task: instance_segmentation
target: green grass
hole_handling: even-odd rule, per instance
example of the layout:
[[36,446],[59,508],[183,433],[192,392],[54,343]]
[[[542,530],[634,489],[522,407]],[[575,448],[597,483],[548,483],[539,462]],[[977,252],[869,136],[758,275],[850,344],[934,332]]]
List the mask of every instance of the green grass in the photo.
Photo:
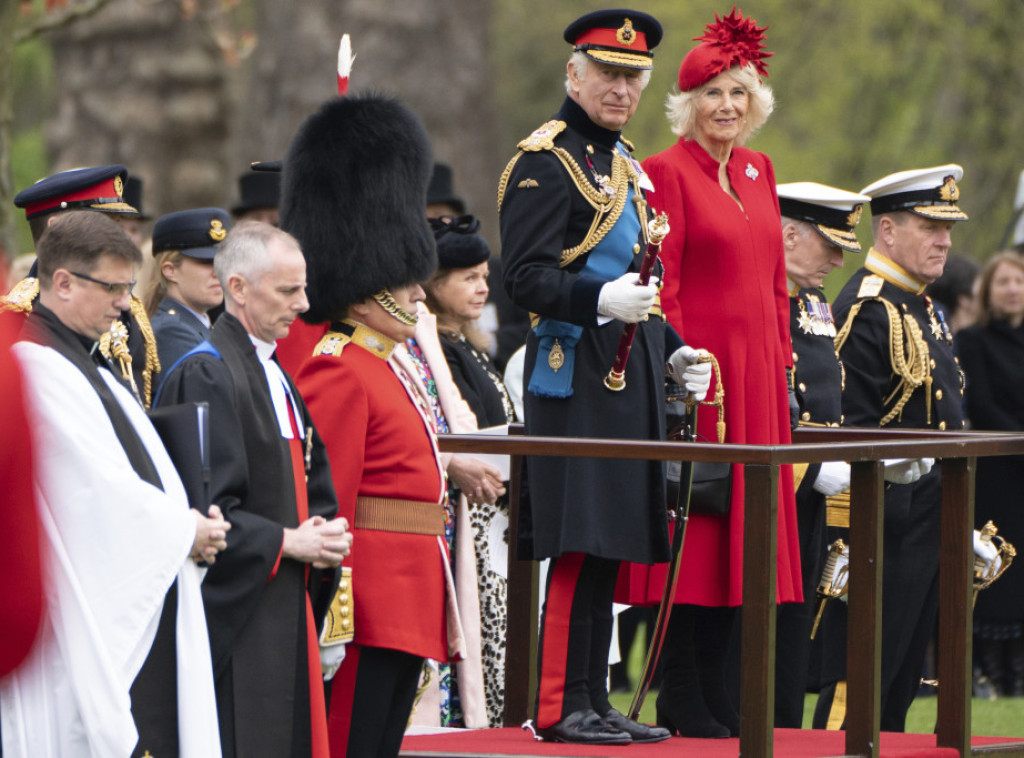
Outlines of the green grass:
[[[995,700],[972,699],[971,710],[972,734],[981,736],[1012,737],[1024,738],[1024,698],[1003,698]],[[937,697],[918,697],[911,707],[907,718],[906,731],[912,733],[930,733],[934,731],[936,717]],[[635,644],[630,652],[628,668],[631,680],[635,683],[641,669],[646,651],[641,642],[644,637],[642,628],[637,635]],[[657,690],[651,690],[645,699],[640,715],[640,721],[654,723],[656,717],[654,704],[657,696]],[[610,699],[614,707],[623,713],[627,712],[632,701],[632,693],[626,694],[612,694]],[[810,728],[817,695],[809,694],[805,702],[803,728]]]

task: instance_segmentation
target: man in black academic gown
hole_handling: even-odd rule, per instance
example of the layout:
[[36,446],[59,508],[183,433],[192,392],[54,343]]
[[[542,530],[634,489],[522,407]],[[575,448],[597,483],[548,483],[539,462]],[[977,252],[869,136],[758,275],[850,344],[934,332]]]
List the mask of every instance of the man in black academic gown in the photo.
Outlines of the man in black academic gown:
[[212,500],[221,506],[232,526],[226,552],[205,577],[203,595],[209,624],[224,755],[280,757],[326,756],[326,719],[315,625],[307,579],[315,602],[332,588],[333,571],[322,578],[309,567],[334,569],[352,545],[344,519],[335,519],[337,503],[324,448],[298,390],[273,357],[276,340],[284,337],[297,315],[307,309],[305,263],[297,242],[290,235],[262,222],[244,222],[231,231],[218,250],[214,266],[225,293],[226,310],[211,330],[211,338],[184,357],[162,383],[157,404],[208,401],[211,420]]

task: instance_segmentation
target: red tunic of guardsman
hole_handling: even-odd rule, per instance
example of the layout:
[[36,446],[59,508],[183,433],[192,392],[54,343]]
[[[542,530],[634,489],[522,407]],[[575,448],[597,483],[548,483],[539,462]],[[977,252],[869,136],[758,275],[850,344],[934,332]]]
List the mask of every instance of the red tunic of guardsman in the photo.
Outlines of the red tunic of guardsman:
[[324,437],[342,514],[354,528],[353,550],[346,562],[352,569],[355,634],[331,687],[329,736],[332,756],[377,756],[398,754],[424,659],[449,660],[459,656],[460,636],[443,534],[446,481],[437,446],[433,417],[415,380],[404,372],[394,357],[414,331],[416,302],[424,296],[418,283],[427,279],[437,264],[433,238],[421,209],[432,164],[426,135],[418,119],[396,101],[377,96],[348,97],[327,103],[301,126],[286,156],[281,205],[282,227],[299,239],[307,260],[309,309],[302,319],[327,329],[295,378]]

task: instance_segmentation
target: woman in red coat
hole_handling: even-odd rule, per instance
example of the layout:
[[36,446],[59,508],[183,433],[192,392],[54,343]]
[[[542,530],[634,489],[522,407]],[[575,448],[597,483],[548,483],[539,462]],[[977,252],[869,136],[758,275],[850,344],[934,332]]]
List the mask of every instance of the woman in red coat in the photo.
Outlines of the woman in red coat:
[[[735,10],[709,26],[701,44],[688,53],[679,69],[679,93],[668,97],[668,113],[679,142],[642,163],[655,187],[650,203],[657,212],[667,212],[671,228],[660,252],[665,271],[661,300],[668,320],[689,344],[700,344],[717,356],[725,389],[726,443],[773,444],[790,442],[790,413],[787,395],[787,368],[792,366],[787,287],[775,177],[769,157],[741,146],[766,120],[774,105],[771,90],[761,82],[769,53],[762,51],[763,30]],[[692,515],[688,525],[676,601],[664,649],[664,678],[657,704],[659,723],[693,737],[722,737],[738,734],[739,718],[725,691],[724,666],[736,606],[741,605],[744,489],[742,466],[733,468],[731,511],[726,515]],[[779,478],[777,598],[780,603],[802,599],[794,493],[788,466]],[[658,602],[665,568],[633,567],[633,579],[649,570],[646,582],[632,582],[634,601]],[[716,440],[715,413],[705,413],[699,422],[699,437],[706,441]]]

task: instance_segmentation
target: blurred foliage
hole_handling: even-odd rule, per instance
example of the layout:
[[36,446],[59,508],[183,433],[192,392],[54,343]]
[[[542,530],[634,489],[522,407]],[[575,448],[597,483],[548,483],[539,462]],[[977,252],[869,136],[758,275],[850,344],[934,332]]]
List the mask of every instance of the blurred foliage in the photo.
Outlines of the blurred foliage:
[[[814,0],[753,0],[740,6],[762,26],[768,25],[769,80],[776,97],[776,110],[763,129],[747,145],[771,156],[779,182],[816,181],[855,191],[887,173],[954,162],[965,167],[961,205],[973,218],[954,229],[954,249],[982,261],[997,250],[1010,219],[1017,178],[1024,166],[1024,107],[1024,69],[1019,38],[1024,25],[1024,2],[1016,0],[940,0],[916,4],[876,0],[842,3]],[[623,7],[621,2],[577,0],[498,0],[492,32],[499,75],[494,82],[503,118],[502,149],[511,157],[515,144],[555,112],[564,96],[564,70],[570,51],[560,36],[565,26],[579,15],[597,8]],[[679,64],[715,13],[727,14],[733,4],[694,0],[685,4],[666,0],[649,0],[636,6],[660,19],[666,34],[656,51],[655,70],[637,113],[624,133],[636,144],[639,158],[669,147],[674,141],[663,114],[665,95],[674,88]],[[831,275],[826,288],[831,296],[860,264],[859,256],[849,256],[846,268]],[[866,248],[871,241],[868,213],[858,233]]]
[[[1012,215],[1012,198],[1024,160],[1024,109],[1018,104],[1024,91],[1024,71],[1017,39],[1024,26],[1024,0],[939,0],[915,4],[876,0],[842,3],[813,0],[749,0],[741,9],[769,28],[770,78],[777,102],[775,114],[748,145],[771,156],[779,182],[811,180],[855,190],[890,172],[951,162],[965,166],[961,204],[973,218],[954,230],[954,248],[982,261],[997,249]],[[570,49],[561,37],[564,27],[580,14],[602,7],[622,7],[622,0],[493,0],[491,76],[501,118],[496,162],[503,163],[514,152],[515,144],[556,111],[564,95],[564,72]],[[659,18],[665,29],[652,79],[635,118],[626,131],[641,158],[670,146],[674,140],[663,114],[665,95],[674,88],[678,64],[715,13],[728,13],[731,2],[646,0],[635,5]],[[54,73],[44,40],[19,44],[13,75],[16,149],[13,158],[18,190],[41,173],[42,121],[54,108]],[[252,44],[244,30],[253,26],[261,4],[228,2],[240,56]],[[827,288],[831,295],[860,261],[850,260],[846,270],[832,274]],[[859,229],[862,243],[870,242],[867,217]],[[37,13],[47,0],[31,0],[28,5]],[[438,81],[438,98],[447,83]],[[187,0],[173,0],[186,9]]]

